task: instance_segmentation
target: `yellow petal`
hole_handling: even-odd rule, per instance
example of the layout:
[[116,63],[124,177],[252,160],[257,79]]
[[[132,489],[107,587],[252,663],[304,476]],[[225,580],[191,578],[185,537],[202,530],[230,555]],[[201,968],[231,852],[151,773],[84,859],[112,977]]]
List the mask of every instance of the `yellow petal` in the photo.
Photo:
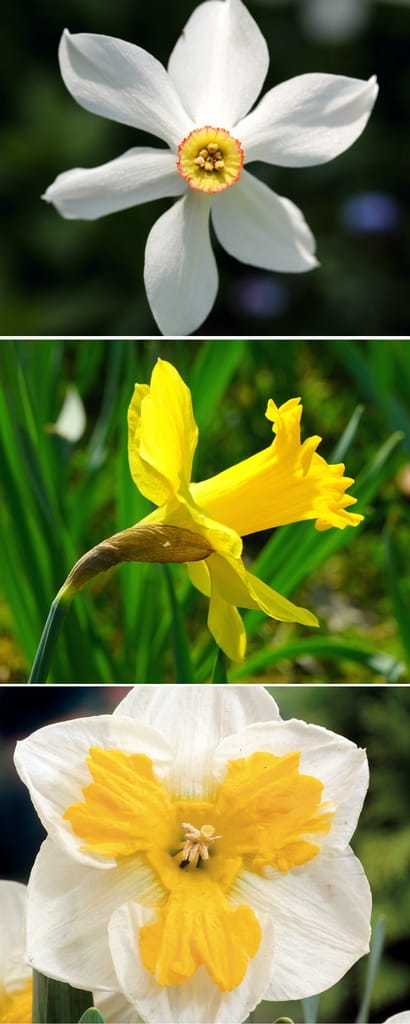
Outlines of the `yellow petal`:
[[228,556],[222,557],[215,553],[207,561],[207,567],[212,579],[213,587],[231,603],[245,608],[262,610],[271,617],[281,621],[297,622],[311,626],[318,626],[318,619],[309,611],[296,605],[278,593],[245,569],[242,561]]
[[256,752],[246,758],[230,761],[216,803],[215,823],[222,836],[218,846],[222,858],[226,851],[230,856],[241,855],[252,870],[259,871],[268,865],[284,871],[306,862],[316,856],[321,846],[311,840],[329,832],[335,812],[329,804],[320,804],[324,784],[315,777],[301,774],[299,770],[300,752],[296,751],[280,757],[266,752]]
[[94,782],[83,789],[84,801],[73,804],[67,809],[63,817],[70,822],[74,832],[85,840],[84,848],[109,858],[124,856],[149,849],[153,845],[165,845],[172,842],[172,825],[174,820],[171,803],[165,790],[154,774],[150,758],[142,754],[129,755],[120,750],[106,750],[92,746],[87,763]]
[[180,488],[186,491],[190,481],[193,457],[197,444],[198,430],[194,419],[190,392],[175,368],[169,362],[158,359],[152,373],[150,386],[136,385],[128,413],[129,435],[129,460],[132,477],[142,493],[157,505],[163,504]]
[[260,944],[261,936],[260,926],[251,908],[246,905],[232,908],[218,885],[202,871],[196,871],[187,875],[180,873],[179,883],[171,894],[157,921],[140,929],[140,953],[143,964],[155,977],[160,986],[182,983],[191,976],[199,966],[203,965],[214,982],[221,991],[231,991],[241,983],[245,975],[249,959],[255,955]]
[[356,525],[364,518],[345,509],[357,500],[344,494],[353,481],[343,476],[344,464],[330,465],[315,451],[322,438],[314,436],[300,444],[300,424],[302,409],[299,398],[294,398],[279,407],[270,399],[266,415],[273,421],[276,437],[270,447],[205,481],[191,485],[191,492],[194,499],[209,515],[231,527],[242,537],[254,532],[289,523],[312,519],[318,520],[318,528],[322,529],[332,525],[343,529],[346,525]]

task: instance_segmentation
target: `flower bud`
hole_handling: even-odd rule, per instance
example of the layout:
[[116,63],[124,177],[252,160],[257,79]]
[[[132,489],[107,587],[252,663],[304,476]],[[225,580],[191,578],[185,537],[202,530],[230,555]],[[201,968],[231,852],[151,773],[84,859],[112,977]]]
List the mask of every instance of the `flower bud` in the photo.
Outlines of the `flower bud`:
[[60,596],[81,590],[97,573],[103,572],[120,563],[134,561],[138,562],[183,563],[206,559],[213,550],[206,538],[200,534],[181,527],[159,523],[135,525],[106,539],[91,549],[78,560],[70,572],[60,592]]

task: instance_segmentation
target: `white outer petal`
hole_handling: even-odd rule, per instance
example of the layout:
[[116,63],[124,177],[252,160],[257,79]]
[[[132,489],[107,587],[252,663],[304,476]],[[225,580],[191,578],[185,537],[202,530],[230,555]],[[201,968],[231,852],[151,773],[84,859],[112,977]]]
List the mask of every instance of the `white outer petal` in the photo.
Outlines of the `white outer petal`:
[[154,729],[131,720],[110,715],[101,715],[45,726],[17,744],[14,759],[17,770],[22,780],[28,787],[32,801],[44,826],[56,843],[72,857],[84,864],[108,870],[116,864],[115,858],[103,857],[82,849],[84,840],[74,833],[70,823],[61,817],[71,804],[83,799],[82,789],[92,781],[86,760],[90,746],[98,746],[104,749],[119,749],[127,753],[144,753],[153,760],[156,774],[161,779],[166,778],[173,759],[172,749],[163,737]]
[[26,964],[24,958],[24,918],[26,899],[26,886],[18,882],[0,879],[0,1003],[2,990],[11,995],[23,987],[31,975],[31,970]]
[[66,28],[61,38],[59,56],[61,73],[66,86],[76,101],[88,111],[126,125],[144,130],[160,137],[176,149],[180,141],[194,126],[191,119],[184,109],[172,82],[165,69],[151,54],[134,44],[107,36],[85,33],[71,35]]
[[209,235],[209,215],[210,201],[207,194],[189,189],[188,193],[156,221],[148,237],[145,253],[144,280],[149,304],[155,319],[162,333],[169,335],[187,335],[197,328],[207,317],[215,301],[218,285],[218,275]]
[[318,839],[322,849],[328,846],[340,849],[347,845],[356,827],[368,786],[368,769],[366,753],[349,740],[324,728],[293,719],[293,720],[251,725],[235,735],[224,739],[215,752],[214,773],[219,780],[224,777],[228,760],[249,756],[256,751],[266,751],[278,756],[301,750],[300,771],[304,774],[311,775],[319,779],[324,785],[322,802],[330,800],[334,803],[337,812],[329,834]]
[[244,116],[255,101],[263,85],[269,62],[267,44],[256,23],[240,0],[209,0],[196,8],[187,23],[171,55],[168,66],[169,75],[176,87],[184,105],[195,121],[197,128],[207,124],[231,130],[238,119]]
[[239,731],[252,722],[268,722],[279,719],[279,710],[274,700],[263,687],[247,686],[214,686],[210,687],[182,686],[175,684],[165,687],[158,685],[136,685],[114,711],[114,715],[129,716],[150,727],[154,726],[173,749],[173,763],[169,777],[170,786],[176,797],[183,796],[189,799],[199,798],[208,792],[211,785],[214,752],[223,739]]
[[216,234],[222,246],[234,257],[244,263],[274,271],[302,273],[318,265],[314,256],[315,244],[314,238],[300,210],[289,200],[278,195],[252,175],[243,170],[239,181],[212,200],[212,219]]
[[48,202],[53,203],[60,214],[68,219],[83,219],[90,220],[149,201],[159,198],[181,195],[188,187],[177,173],[175,155],[169,151],[147,147],[130,149],[119,157],[95,168],[76,168],[60,174],[42,196]]
[[378,93],[378,86],[374,75],[367,81],[348,77],[317,73],[308,73],[291,79],[273,88],[264,96],[258,106],[235,128],[245,150],[245,161],[261,160],[281,166],[308,166],[326,162],[334,158],[351,146],[364,130]]
[[384,1024],[410,1024],[410,1010],[406,1010],[394,1015],[385,1020]]
[[125,998],[121,992],[102,992],[98,990],[93,992],[95,1006],[100,1010],[106,1024],[135,1024],[135,1009]]
[[108,922],[114,910],[126,901],[134,900],[157,906],[162,896],[152,879],[152,873],[134,857],[107,873],[80,865],[74,861],[51,840],[46,839],[39,851],[29,880],[28,889],[26,928],[27,932],[27,954],[30,965],[48,976],[80,988],[118,991],[118,984],[112,963],[108,942]]
[[269,880],[244,871],[236,880],[230,894],[233,903],[238,904],[245,902],[256,911],[270,913],[273,917],[275,928],[275,963],[270,986],[264,995],[265,999],[277,1001],[304,998],[322,991],[335,984],[360,957],[368,952],[370,932],[371,892],[361,864],[348,847],[343,853],[334,855],[327,853],[321,854],[314,860],[283,875],[279,871]]
[[247,971],[243,982],[232,992],[222,993],[212,981],[204,967],[199,968],[191,978],[180,985],[160,987],[135,954],[138,944],[139,928],[155,919],[155,915],[134,904],[129,904],[120,908],[111,918],[109,929],[110,948],[119,983],[128,999],[132,1001],[144,1019],[151,1024],[207,1024],[240,1024],[261,1000],[272,977],[274,933],[273,921],[265,915],[258,914],[262,929],[262,940],[255,957],[249,960]]

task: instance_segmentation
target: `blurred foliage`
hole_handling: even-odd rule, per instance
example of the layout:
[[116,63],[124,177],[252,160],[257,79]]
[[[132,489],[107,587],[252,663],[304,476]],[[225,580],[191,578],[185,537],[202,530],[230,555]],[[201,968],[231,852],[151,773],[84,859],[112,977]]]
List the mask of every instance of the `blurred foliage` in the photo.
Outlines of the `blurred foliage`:
[[[320,615],[320,631],[274,622],[259,612],[245,612],[249,654],[242,666],[228,666],[228,681],[259,682],[405,682],[409,627],[409,577],[402,572],[409,530],[409,409],[410,345],[405,341],[282,341],[264,340],[118,341],[91,340],[1,341],[3,389],[0,398],[0,447],[5,499],[0,511],[3,548],[0,667],[2,682],[25,681],[51,601],[77,558],[99,541],[140,520],[151,507],[135,488],[128,468],[126,415],[134,381],[148,381],[157,355],[170,359],[190,386],[200,434],[193,479],[203,479],[269,445],[272,433],[263,415],[270,395],[279,403],[299,394],[304,398],[303,437],[319,433],[324,439],[318,451],[331,462],[343,457],[366,519],[357,530],[316,532],[313,523],[301,523],[245,538],[246,563],[267,583]],[[190,586],[184,567],[128,564],[100,577],[74,600],[53,660],[51,682],[119,683],[176,681],[209,682],[215,666],[215,648],[206,626],[208,602]],[[77,443],[68,442],[47,429],[57,420],[68,385],[76,385],[87,413],[87,431]]]
[[[153,137],[90,114],[79,107],[66,90],[60,76],[56,51],[62,30],[107,34],[137,43],[165,63],[195,4],[192,0],[180,0],[177,6],[167,3],[137,4],[119,0],[114,4],[93,0],[67,0],[58,6],[46,0],[17,0],[4,11],[3,56],[0,72],[7,111],[1,130],[2,233],[0,314],[3,333],[41,335],[152,335],[158,333],[146,300],[142,278],[145,242],[151,227],[171,201],[161,200],[91,222],[65,221],[39,198],[58,173],[77,166],[97,166],[135,145],[156,144]],[[265,89],[301,73],[318,71],[364,78],[377,73],[381,93],[365,133],[350,150],[329,164],[307,168],[277,168],[262,164],[251,167],[271,188],[295,202],[302,210],[317,239],[320,268],[309,274],[272,274],[239,264],[217,245],[220,285],[216,306],[198,333],[217,336],[252,335],[403,335],[408,333],[409,228],[405,218],[409,175],[409,142],[408,131],[410,7],[393,3],[368,4],[368,19],[362,34],[327,45],[322,38],[304,35],[298,3],[255,3],[248,5],[267,40],[271,59]]]

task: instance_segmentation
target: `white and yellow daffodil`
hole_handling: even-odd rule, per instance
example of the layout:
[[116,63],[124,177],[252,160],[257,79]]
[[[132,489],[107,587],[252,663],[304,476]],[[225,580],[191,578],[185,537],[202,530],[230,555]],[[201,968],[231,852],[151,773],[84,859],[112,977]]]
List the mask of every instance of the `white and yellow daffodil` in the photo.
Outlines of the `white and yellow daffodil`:
[[[32,996],[33,992],[32,969],[28,963],[25,951],[25,914],[27,890],[25,885],[11,880],[0,880],[0,1024],[32,1024],[33,1017],[32,1008]],[[94,992],[94,1003],[103,1013],[106,1024],[132,1024],[136,1016],[134,1008],[119,991]]]
[[29,962],[44,974],[78,987],[118,989],[149,1024],[240,1024],[262,998],[275,1000],[303,998],[333,985],[368,948],[371,897],[364,871],[349,846],[368,785],[367,755],[344,737],[299,720],[281,721],[276,703],[262,687],[185,687],[135,686],[112,714],[49,725],[16,744],[15,763],[48,834],[35,863],[28,886],[27,947]]
[[302,74],[271,89],[252,111],[267,74],[269,59],[265,39],[241,0],[209,0],[195,8],[171,55],[167,70],[145,50],[130,43],[103,35],[63,33],[59,50],[60,69],[66,86],[78,103],[91,112],[158,136],[168,148],[137,147],[94,169],[77,168],[59,175],[43,196],[66,218],[92,219],[158,198],[181,197],[153,226],[146,245],[144,277],[149,305],[162,334],[188,335],[204,321],[213,306],[218,286],[218,275],[209,234],[209,218],[220,244],[239,261],[273,271],[302,272],[317,266],[314,238],[300,210],[288,199],[276,194],[243,167],[255,160],[288,167],[316,165],[331,160],[345,150],[361,135],[376,99],[378,89],[374,75],[369,81],[322,73]]

